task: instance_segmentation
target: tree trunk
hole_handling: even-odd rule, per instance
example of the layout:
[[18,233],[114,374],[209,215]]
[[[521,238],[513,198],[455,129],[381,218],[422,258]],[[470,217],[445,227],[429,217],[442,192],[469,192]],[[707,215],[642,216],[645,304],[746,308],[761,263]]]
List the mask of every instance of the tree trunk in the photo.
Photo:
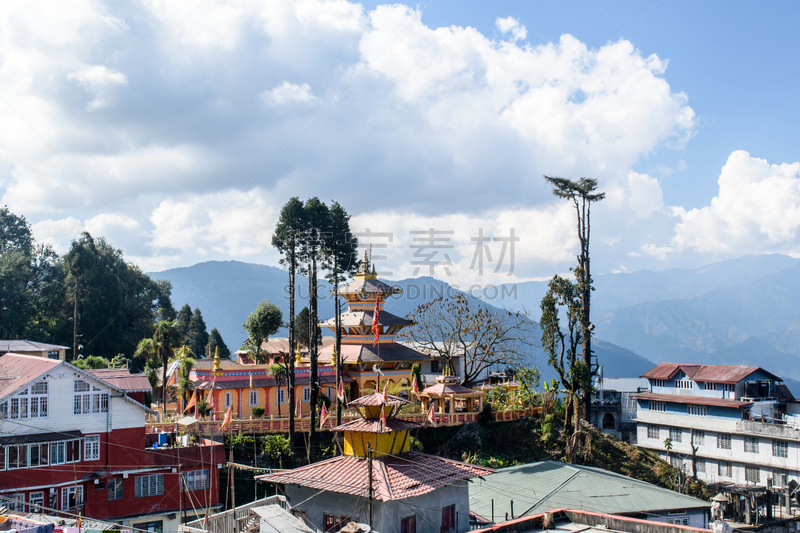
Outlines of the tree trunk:
[[295,316],[295,278],[296,270],[295,247],[295,237],[292,233],[290,248],[289,283],[289,324],[288,328],[289,346],[289,351],[288,358],[286,362],[288,382],[288,388],[289,424],[288,437],[291,451],[294,449],[295,435],[294,425],[295,423],[295,379],[294,358],[295,346],[296,340],[294,336]]
[[316,447],[316,411],[318,395],[318,344],[319,340],[317,334],[317,281],[316,258],[314,253],[309,270],[310,296],[310,311],[309,315],[310,325],[310,344],[309,348],[310,368],[310,421],[309,444],[309,461],[314,456]]
[[[583,202],[583,212],[581,228],[582,235],[581,242],[581,251],[580,264],[583,270],[583,284],[581,294],[581,300],[583,317],[582,330],[582,350],[583,360],[589,370],[593,376],[592,363],[590,316],[591,281],[589,248],[590,236],[590,205],[584,197]],[[583,393],[583,403],[585,407],[586,419],[589,420],[591,413],[591,388],[587,388]]]
[[163,356],[162,350],[163,348],[159,347],[158,350],[159,354],[162,364],[162,411],[165,419],[166,418],[167,380],[167,371],[168,359]]
[[336,366],[336,382],[335,384],[337,392],[336,396],[337,402],[337,413],[336,420],[337,426],[341,424],[342,417],[343,403],[338,394],[338,388],[343,378],[343,367],[341,349],[341,304],[338,293],[338,269],[334,268],[334,287],[335,309],[335,350],[337,355]]

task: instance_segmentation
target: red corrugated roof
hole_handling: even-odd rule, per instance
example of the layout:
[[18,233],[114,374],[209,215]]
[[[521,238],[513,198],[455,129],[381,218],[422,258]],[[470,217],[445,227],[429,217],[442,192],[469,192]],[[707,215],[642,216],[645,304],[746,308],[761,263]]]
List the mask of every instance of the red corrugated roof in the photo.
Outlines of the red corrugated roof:
[[[461,480],[484,476],[496,472],[492,469],[450,460],[416,452],[408,452],[394,456],[387,456],[374,459],[372,479],[374,498],[383,501],[403,499],[421,495]],[[340,456],[288,471],[258,476],[259,480],[277,483],[298,485],[315,489],[361,496],[368,496],[368,462],[365,458],[349,456]]]
[[631,397],[638,400],[647,400],[710,406],[729,407],[738,408],[752,404],[752,402],[745,402],[736,400],[717,398],[712,398],[699,396],[679,394],[669,394],[641,393]]
[[780,380],[781,378],[759,367],[751,366],[717,365],[704,365],[669,363],[661,363],[641,376],[648,379],[671,379],[676,375],[678,371],[682,371],[689,379],[702,382],[727,383],[737,383],[744,379],[751,374],[760,370],[775,379]]
[[16,391],[62,363],[61,361],[38,356],[9,353],[0,357],[0,398]]
[[362,419],[354,420],[333,428],[332,431],[351,431],[377,433],[389,433],[395,431],[423,428],[423,425],[415,422],[394,418],[389,418],[384,426],[379,419]]
[[152,392],[152,387],[145,374],[130,374],[129,369],[92,369],[86,371],[90,374],[114,386],[127,392]]

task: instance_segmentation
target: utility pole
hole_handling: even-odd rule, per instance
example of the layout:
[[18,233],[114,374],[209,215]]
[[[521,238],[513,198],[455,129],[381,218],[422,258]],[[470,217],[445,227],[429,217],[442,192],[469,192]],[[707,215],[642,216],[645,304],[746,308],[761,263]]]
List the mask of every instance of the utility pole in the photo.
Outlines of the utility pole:
[[73,351],[72,360],[78,360],[78,350],[77,348],[78,344],[77,327],[78,317],[77,313],[78,295],[78,278],[76,274],[75,279],[74,299],[73,320]]
[[295,416],[294,410],[295,408],[295,351],[296,341],[294,332],[295,324],[295,307],[296,259],[296,234],[295,230],[290,230],[289,269],[289,322],[288,331],[289,341],[289,352],[287,356],[288,389],[289,419],[289,433],[288,433],[290,449],[294,450],[295,430],[294,432]]
[[373,451],[370,443],[368,446],[368,509],[369,519],[368,523],[372,532],[373,526],[373,467],[372,463],[373,457]]

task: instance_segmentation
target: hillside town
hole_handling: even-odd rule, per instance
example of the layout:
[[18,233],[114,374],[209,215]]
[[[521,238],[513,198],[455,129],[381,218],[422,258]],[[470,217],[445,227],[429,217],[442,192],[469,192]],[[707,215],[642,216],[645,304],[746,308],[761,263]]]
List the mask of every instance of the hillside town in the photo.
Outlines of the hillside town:
[[31,0],[0,5],[0,533],[800,533],[800,84],[800,3],[615,1],[538,2],[327,0]]

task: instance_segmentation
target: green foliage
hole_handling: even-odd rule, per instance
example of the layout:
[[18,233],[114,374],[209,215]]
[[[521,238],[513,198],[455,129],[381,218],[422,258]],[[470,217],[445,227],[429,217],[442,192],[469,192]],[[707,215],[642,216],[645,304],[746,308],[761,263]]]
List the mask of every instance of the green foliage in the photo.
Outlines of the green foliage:
[[184,340],[188,336],[189,330],[189,325],[193,315],[192,310],[189,304],[184,304],[178,312],[176,319],[176,328]]
[[226,442],[228,446],[238,447],[247,446],[252,446],[255,441],[254,437],[250,435],[246,435],[240,432],[239,433],[230,435],[226,438]]
[[217,328],[213,328],[209,334],[208,339],[208,346],[205,348],[206,352],[206,357],[213,357],[216,349],[219,348],[220,357],[223,359],[229,359],[232,353],[223,340]]
[[195,308],[189,322],[189,328],[183,342],[192,349],[195,354],[203,354],[208,344],[209,336],[206,324],[204,320],[200,308]]
[[509,395],[508,391],[505,387],[497,386],[487,393],[486,400],[494,411],[500,411],[507,410],[509,405]]
[[292,457],[291,448],[288,438],[280,434],[266,435],[261,441],[261,451],[269,460],[276,461],[281,461]]
[[411,379],[417,381],[417,386],[420,392],[424,389],[424,382],[422,378],[421,369],[419,363],[413,363],[411,367]]
[[318,395],[317,401],[317,405],[320,409],[323,404],[325,405],[327,409],[331,409],[332,399],[322,392],[319,392]]
[[265,408],[260,406],[254,406],[252,409],[252,413],[253,417],[258,418],[260,418],[264,416],[265,412]]
[[206,399],[202,399],[198,401],[196,405],[198,414],[201,416],[205,416],[208,415],[211,410],[208,405]]
[[104,369],[109,368],[109,361],[102,357],[91,355],[90,356],[86,356],[72,362],[77,367],[85,370],[90,369]]
[[[302,346],[306,348],[310,347],[310,313],[308,307],[304,307],[298,314],[295,321],[294,330],[296,341]],[[321,329],[318,324],[317,329],[317,338],[319,341],[319,345],[321,345],[322,341]]]
[[271,303],[268,299],[259,303],[254,312],[250,314],[243,324],[244,328],[248,334],[247,348],[250,356],[257,362],[262,364],[266,362],[266,355],[262,348],[262,344],[267,341],[270,336],[276,333],[282,324],[282,315],[279,307]]
[[424,452],[425,450],[423,443],[418,439],[414,436],[410,437],[410,450],[413,451],[420,452]]

